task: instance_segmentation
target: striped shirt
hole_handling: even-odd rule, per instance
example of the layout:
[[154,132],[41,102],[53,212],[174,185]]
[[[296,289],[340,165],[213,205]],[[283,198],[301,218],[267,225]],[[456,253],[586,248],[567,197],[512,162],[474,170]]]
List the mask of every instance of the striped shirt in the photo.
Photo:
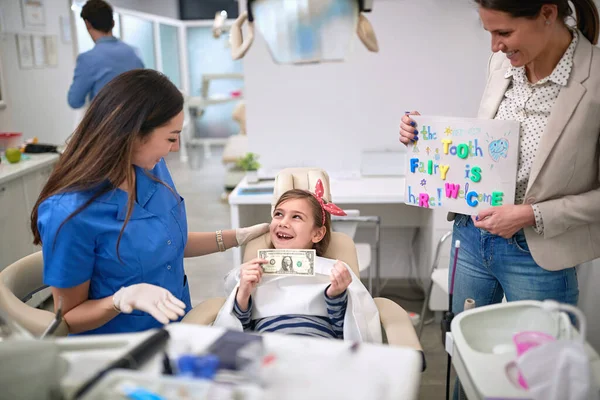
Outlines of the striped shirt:
[[348,297],[347,290],[338,296],[330,299],[326,294],[327,288],[326,288],[323,295],[327,306],[328,317],[301,315],[281,315],[262,318],[255,320],[251,320],[253,306],[252,297],[250,297],[247,311],[242,311],[236,299],[234,303],[234,313],[242,324],[244,331],[262,332],[274,332],[298,335],[319,337],[343,339],[344,320],[347,306]]

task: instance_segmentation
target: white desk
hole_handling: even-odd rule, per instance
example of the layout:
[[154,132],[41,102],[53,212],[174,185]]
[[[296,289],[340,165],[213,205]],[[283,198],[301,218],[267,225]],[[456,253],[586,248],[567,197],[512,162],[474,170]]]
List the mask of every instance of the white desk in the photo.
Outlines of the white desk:
[[[350,209],[359,209],[361,215],[380,215],[382,222],[382,232],[381,268],[383,277],[390,276],[404,269],[397,266],[403,260],[409,260],[409,254],[399,256],[398,252],[403,250],[402,246],[398,247],[398,241],[404,241],[403,245],[410,251],[411,249],[410,239],[402,238],[396,232],[385,231],[386,228],[419,228],[417,235],[418,245],[415,250],[417,268],[421,276],[427,276],[438,239],[448,230],[450,225],[445,221],[445,213],[441,211],[433,211],[404,204],[405,192],[405,179],[401,177],[378,177],[338,178],[330,176],[332,200],[343,208]],[[274,181],[262,181],[256,184],[248,184],[245,177],[232,192],[229,197],[231,224],[233,229],[271,220],[270,209],[273,194],[240,194],[240,189],[253,188],[273,188]],[[234,267],[241,265],[242,255],[242,248],[234,249]],[[406,273],[400,276],[406,278]]]
[[[310,377],[312,389],[314,384],[319,387],[326,398],[339,398],[336,393],[342,385],[349,385],[353,382],[365,382],[382,377],[385,384],[385,397],[376,397],[382,399],[404,399],[408,400],[417,398],[421,375],[421,355],[413,349],[382,345],[362,344],[355,353],[349,350],[351,343],[344,341],[303,337],[278,334],[263,334],[266,353],[275,355],[277,362],[289,362],[297,360],[298,364],[327,362],[340,367],[329,375],[336,377],[335,382],[322,375]],[[83,382],[116,358],[121,356],[146,337],[149,333],[122,335],[109,335],[58,339],[60,353],[70,364],[67,375],[62,379],[62,388],[67,397]],[[198,353],[203,351],[225,331],[221,328],[177,323],[168,326],[171,337],[167,346],[167,353],[180,352],[185,348],[187,352]],[[298,366],[298,369],[290,368],[285,379],[277,380],[281,382],[292,382],[302,378],[306,379],[314,370]],[[143,367],[143,371],[158,377],[162,371],[161,354],[157,355]],[[360,381],[351,375],[360,373]],[[299,392],[293,393],[298,398]]]

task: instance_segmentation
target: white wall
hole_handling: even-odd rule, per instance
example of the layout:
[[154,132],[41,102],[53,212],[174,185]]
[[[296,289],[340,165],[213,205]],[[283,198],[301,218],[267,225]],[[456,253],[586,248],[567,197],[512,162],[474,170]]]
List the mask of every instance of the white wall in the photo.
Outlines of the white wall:
[[[23,132],[25,138],[36,136],[43,142],[52,143],[62,143],[73,130],[74,113],[67,104],[67,92],[71,81],[74,68],[74,61],[72,45],[63,43],[60,38],[59,16],[69,17],[69,0],[45,0],[46,26],[41,31],[24,30],[19,0],[1,0],[0,5],[4,15],[5,31],[0,37],[0,51],[2,60],[4,80],[4,93],[7,103],[7,108],[0,111],[0,129]],[[41,69],[20,69],[16,47],[16,39],[14,33],[33,33],[58,35],[58,66]]]
[[[272,62],[266,45],[259,34],[244,60],[245,88],[250,149],[261,155],[261,161],[266,168],[278,168],[290,165],[303,166],[319,159],[319,165],[329,170],[358,170],[361,150],[368,148],[385,148],[402,149],[398,142],[398,122],[404,110],[419,110],[423,113],[454,116],[475,116],[485,81],[486,63],[490,53],[489,35],[482,29],[474,3],[469,0],[421,0],[417,1],[377,0],[372,13],[367,14],[377,35],[380,47],[378,54],[368,52],[357,37],[353,38],[355,50],[344,63],[333,63],[310,66],[279,66]],[[295,144],[290,152],[290,142]]]
[[114,7],[118,7],[162,16],[177,19],[179,19],[179,4],[178,0],[106,0]]

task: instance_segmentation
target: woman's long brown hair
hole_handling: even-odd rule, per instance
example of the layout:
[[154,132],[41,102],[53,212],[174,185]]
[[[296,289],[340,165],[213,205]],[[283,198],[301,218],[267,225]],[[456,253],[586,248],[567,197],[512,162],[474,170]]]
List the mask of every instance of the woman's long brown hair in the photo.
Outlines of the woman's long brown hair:
[[183,110],[183,97],[180,91],[162,74],[154,70],[138,69],[121,74],[104,86],[91,103],[81,122],[68,142],[67,146],[43,188],[31,214],[31,228],[36,245],[43,243],[37,226],[39,205],[52,196],[63,193],[79,191],[91,191],[92,195],[88,201],[76,210],[63,221],[58,230],[70,219],[87,208],[101,195],[126,183],[128,198],[126,216],[117,241],[117,252],[122,235],[132,213],[135,201],[135,180],[132,157],[135,142],[147,139],[154,129],[166,124]]
[[[312,193],[308,191],[297,189],[292,189],[283,193],[277,201],[275,208],[277,208],[283,203],[289,200],[298,199],[304,199],[308,201],[311,206],[314,222],[317,228],[325,227],[326,231],[324,236],[320,242],[315,243],[313,247],[316,251],[316,256],[323,256],[328,249],[331,239],[331,217],[329,213],[323,210],[323,209],[318,201]],[[323,223],[323,213],[325,213],[325,223]]]

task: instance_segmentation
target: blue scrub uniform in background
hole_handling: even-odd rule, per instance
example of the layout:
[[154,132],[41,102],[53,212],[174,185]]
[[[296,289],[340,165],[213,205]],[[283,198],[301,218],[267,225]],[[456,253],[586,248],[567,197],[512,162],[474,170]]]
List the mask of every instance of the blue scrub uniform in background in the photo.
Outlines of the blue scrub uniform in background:
[[[83,211],[71,219],[58,229],[66,218],[89,200],[93,192],[82,191],[56,195],[45,200],[39,207],[38,226],[43,243],[44,273],[44,284],[59,288],[71,288],[90,280],[89,299],[99,299],[111,296],[122,287],[140,283],[149,283],[168,289],[172,294],[186,304],[186,312],[191,310],[190,294],[183,263],[184,248],[187,242],[187,221],[184,201],[176,191],[165,161],[161,160],[150,172],[135,166],[137,198],[131,217],[123,233],[119,246],[120,261],[117,255],[116,245],[127,211],[127,193],[117,188],[102,195]],[[103,326],[84,333],[89,334],[136,332],[162,326],[150,314],[135,309],[131,314],[120,314]],[[159,182],[155,182],[148,174],[152,174],[173,189],[172,191]]]

